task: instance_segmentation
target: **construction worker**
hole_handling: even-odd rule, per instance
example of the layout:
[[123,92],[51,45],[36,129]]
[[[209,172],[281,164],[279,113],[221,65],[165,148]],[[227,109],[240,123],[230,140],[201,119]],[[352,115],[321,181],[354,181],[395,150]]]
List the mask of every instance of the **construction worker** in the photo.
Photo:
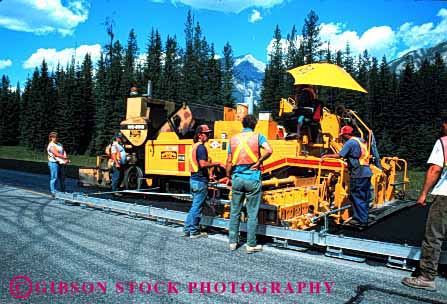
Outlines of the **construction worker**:
[[47,147],[48,159],[48,164],[50,171],[50,190],[52,197],[55,197],[56,189],[56,183],[60,184],[59,185],[59,189],[61,192],[65,192],[65,165],[70,162],[67,155],[66,151],[64,149],[62,144],[58,142],[58,134],[55,132],[51,132],[49,135],[49,143]]
[[420,206],[425,206],[428,193],[432,189],[431,194],[435,197],[429,211],[426,223],[424,239],[422,243],[420,265],[420,274],[416,277],[406,277],[401,282],[405,285],[414,288],[436,291],[435,279],[438,273],[439,260],[443,241],[447,239],[447,117],[442,120],[441,127],[442,137],[436,141],[430,156],[427,162],[431,166],[427,169],[424,185],[417,202]]
[[[312,118],[316,109],[314,109],[314,101],[317,100],[317,95],[313,89],[312,85],[300,85],[296,87],[297,91],[296,97],[298,118],[297,125],[297,138],[301,138],[301,128],[305,121],[305,116],[302,112],[302,109],[305,108],[312,109]],[[318,120],[319,122],[321,108],[318,108]]]
[[[117,133],[114,137],[111,146],[110,150],[110,154],[112,162],[111,174],[112,184],[112,191],[118,191],[120,186],[123,173],[123,166],[126,162],[126,153],[124,148],[122,144],[122,133]],[[120,196],[120,193],[114,193],[114,195]]]
[[[246,249],[247,253],[262,251],[262,246],[257,244],[256,237],[256,233],[258,221],[258,213],[261,201],[262,191],[261,193],[262,184],[260,167],[263,161],[270,157],[272,150],[264,135],[253,132],[257,122],[256,118],[252,115],[248,115],[243,118],[242,122],[243,128],[242,132],[234,136],[230,139],[226,169],[227,175],[231,179],[232,189],[232,198],[230,212],[229,239],[229,243],[230,250],[237,250],[241,210],[245,199],[245,204],[248,216],[247,229],[247,245]],[[261,155],[260,148],[264,149],[265,153]]]
[[353,214],[352,218],[349,222],[350,225],[365,227],[368,225],[368,216],[369,204],[371,197],[371,193],[370,189],[372,172],[369,166],[369,154],[366,142],[361,138],[355,137],[352,135],[353,129],[350,125],[342,127],[339,135],[346,141],[343,146],[342,150],[338,153],[334,154],[327,154],[322,156],[322,159],[327,158],[344,158],[348,160],[348,167],[350,175],[350,186],[349,184],[350,199],[352,206]]
[[212,162],[208,161],[208,151],[204,144],[209,140],[209,136],[212,131],[207,125],[201,125],[197,127],[194,137],[189,160],[191,176],[190,179],[190,188],[192,196],[192,205],[188,213],[183,230],[182,236],[189,237],[192,239],[207,237],[207,232],[201,232],[199,225],[202,214],[203,206],[206,200],[208,193],[209,174],[208,169],[212,167],[221,166],[221,164],[217,162]]

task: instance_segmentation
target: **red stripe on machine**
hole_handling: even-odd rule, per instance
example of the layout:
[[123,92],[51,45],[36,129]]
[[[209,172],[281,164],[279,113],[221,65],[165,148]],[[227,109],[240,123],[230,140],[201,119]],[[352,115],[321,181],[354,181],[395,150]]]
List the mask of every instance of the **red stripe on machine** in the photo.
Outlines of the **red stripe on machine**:
[[181,154],[185,154],[185,145],[178,145],[178,153]]
[[[284,158],[286,159],[281,159],[273,162],[269,164],[263,166],[263,169],[266,170],[273,168],[280,165],[288,163],[291,164],[310,165],[315,166],[319,166],[320,164],[319,160],[308,160],[302,159],[288,158]],[[323,161],[321,164],[322,167],[328,167],[341,168],[341,164],[339,162],[335,162]]]
[[178,165],[178,171],[185,171],[185,162],[180,162],[179,160]]

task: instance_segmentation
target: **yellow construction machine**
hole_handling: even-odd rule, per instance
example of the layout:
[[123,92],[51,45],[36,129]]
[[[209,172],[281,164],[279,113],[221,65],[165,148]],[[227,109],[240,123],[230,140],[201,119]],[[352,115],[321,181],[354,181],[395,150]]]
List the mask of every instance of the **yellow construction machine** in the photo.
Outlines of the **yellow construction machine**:
[[[323,153],[338,153],[344,145],[339,138],[341,126],[349,124],[354,128],[356,135],[367,141],[369,152],[374,146],[374,138],[371,130],[354,111],[344,109],[336,114],[323,107],[320,122],[312,122],[302,127],[303,135],[298,138],[289,135],[296,127],[294,113],[298,101],[290,98],[280,100],[281,125],[268,113],[260,113],[255,131],[265,135],[273,150],[273,154],[262,166],[263,191],[261,208],[259,218],[260,223],[283,226],[303,230],[315,226],[319,217],[327,216],[336,224],[341,224],[350,217],[349,200],[349,176],[346,163],[342,160],[332,159],[320,159]],[[212,107],[182,104],[154,99],[147,96],[132,96],[127,98],[126,118],[121,124],[121,131],[127,140],[125,147],[129,157],[123,185],[128,189],[159,188],[161,193],[180,193],[189,191],[189,154],[191,150],[193,133],[196,126],[206,122],[214,131],[207,144],[211,160],[226,163],[229,138],[242,131],[241,118],[248,112],[245,104],[239,104],[236,109],[226,107],[221,111]],[[371,158],[372,180],[372,199],[370,203],[371,211],[389,210],[394,201],[403,197],[407,181],[407,162],[397,157],[384,157],[379,160]],[[80,169],[81,184],[107,185],[109,180],[108,176],[107,159],[99,156],[97,167]],[[229,214],[228,201],[231,197],[231,191],[217,181],[210,184],[210,198],[221,203],[216,210],[219,217],[228,218]],[[221,176],[216,172],[217,179]]]

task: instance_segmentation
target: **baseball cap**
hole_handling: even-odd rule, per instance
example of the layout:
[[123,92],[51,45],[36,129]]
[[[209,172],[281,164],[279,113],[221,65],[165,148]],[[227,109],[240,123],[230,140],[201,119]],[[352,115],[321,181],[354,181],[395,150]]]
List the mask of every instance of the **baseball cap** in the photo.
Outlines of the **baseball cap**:
[[116,133],[114,136],[114,138],[121,138],[124,136],[120,133]]
[[209,133],[213,131],[207,126],[209,125],[202,125],[198,126],[196,133]]
[[353,128],[350,126],[345,126],[341,128],[339,136],[346,134],[351,135],[353,131]]

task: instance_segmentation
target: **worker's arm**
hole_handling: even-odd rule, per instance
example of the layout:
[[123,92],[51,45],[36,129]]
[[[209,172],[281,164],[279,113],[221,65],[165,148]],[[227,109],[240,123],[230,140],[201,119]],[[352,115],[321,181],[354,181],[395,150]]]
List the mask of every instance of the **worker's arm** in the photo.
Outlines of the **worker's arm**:
[[334,154],[326,154],[322,156],[321,155],[321,159],[327,158],[331,158],[340,159],[341,158],[340,154],[336,153]]
[[231,178],[232,164],[232,155],[233,154],[229,153],[227,159],[226,168],[225,166],[226,170],[226,176],[230,178]]
[[67,158],[65,152],[63,153],[62,154],[57,151],[56,147],[52,146],[50,149],[50,152],[56,157],[60,158],[65,159]]
[[427,171],[426,174],[423,188],[417,200],[417,203],[421,205],[425,205],[426,197],[427,196],[429,191],[434,187],[438,180],[440,176],[442,171],[442,167],[438,166],[439,165],[432,164]]
[[223,166],[224,165],[219,162],[211,162],[204,160],[198,160],[200,168],[207,168],[219,166]]
[[196,158],[200,168],[209,168],[221,165],[221,163],[217,162],[212,162],[208,161],[208,154],[206,148],[202,145],[200,145],[197,149],[197,151]]
[[260,146],[264,149],[264,153],[261,156],[257,162],[250,167],[250,170],[258,170],[263,161],[267,159],[272,155],[273,151],[271,147],[267,141]]

